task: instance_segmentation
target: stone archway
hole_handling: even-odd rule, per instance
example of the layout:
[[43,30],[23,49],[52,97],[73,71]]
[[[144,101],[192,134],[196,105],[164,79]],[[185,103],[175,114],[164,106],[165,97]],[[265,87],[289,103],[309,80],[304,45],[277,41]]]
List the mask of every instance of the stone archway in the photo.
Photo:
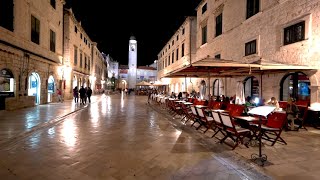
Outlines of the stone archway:
[[52,75],[50,75],[48,79],[48,80],[47,84],[48,83],[47,87],[48,91],[48,96],[47,101],[48,103],[52,102],[52,95],[55,91],[55,86],[54,79]]
[[127,81],[126,80],[122,80],[120,86],[121,89],[123,90],[127,88]]
[[310,93],[311,95],[310,88],[310,81],[308,75],[302,72],[293,72],[283,76],[280,82],[280,100],[286,100],[289,98],[293,98],[297,100],[310,101]]
[[244,82],[243,80],[244,86],[244,96],[246,97],[250,96],[252,98],[258,97],[260,96],[259,91],[260,93],[259,88],[260,88],[259,85],[259,81],[257,77],[253,76],[248,76],[250,77],[245,78]]
[[29,76],[28,95],[29,96],[35,96],[35,102],[38,106],[40,104],[41,88],[41,82],[39,74],[35,72],[34,72]]
[[222,89],[223,91],[222,87],[223,89],[223,84],[221,80],[222,79],[215,79],[213,82],[213,87],[212,85],[213,89],[212,93],[213,95],[214,96],[216,97],[221,95],[223,94]]

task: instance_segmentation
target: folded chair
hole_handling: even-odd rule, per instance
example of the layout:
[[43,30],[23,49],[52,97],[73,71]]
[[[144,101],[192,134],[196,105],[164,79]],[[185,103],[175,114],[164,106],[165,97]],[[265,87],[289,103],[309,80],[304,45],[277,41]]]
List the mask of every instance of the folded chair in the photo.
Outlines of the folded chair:
[[200,119],[205,127],[206,127],[206,131],[205,129],[204,133],[208,131],[207,130],[211,128],[212,124],[214,121],[212,117],[208,116],[207,115],[204,111],[204,108],[196,108]]
[[281,137],[282,130],[284,129],[287,122],[287,117],[286,113],[276,112],[274,112],[268,115],[266,124],[262,124],[261,127],[260,134],[260,138],[271,142],[271,146],[272,146],[277,142],[284,143],[282,144],[287,144],[285,140]]
[[197,127],[196,128],[197,131],[203,124],[203,122],[201,121],[196,109],[195,106],[192,106],[190,107],[194,118],[193,119],[193,124],[192,122],[191,127],[194,126],[195,123],[197,123],[200,125]]
[[211,113],[214,120],[214,122],[212,126],[213,131],[215,132],[212,136],[211,138],[215,137],[219,132],[224,136],[227,135],[224,132],[224,126],[221,120],[220,114],[221,113],[217,112],[212,111]]
[[[224,130],[226,134],[224,138],[222,139],[221,139],[220,143],[224,143],[233,148],[231,149],[234,150],[240,143],[244,145],[248,148],[248,144],[243,142],[243,139],[246,137],[250,138],[249,142],[251,139],[251,133],[249,129],[240,127],[240,126],[235,125],[234,120],[229,114],[225,113],[220,113],[220,116],[223,124],[225,128],[225,130]],[[226,139],[229,138],[233,140],[234,142],[233,144],[229,143],[226,142]]]
[[190,108],[186,106],[186,105],[182,103],[181,106],[183,113],[183,118],[181,120],[182,122],[184,118],[185,119],[184,123],[185,123],[190,120],[193,120],[194,118],[194,116]]

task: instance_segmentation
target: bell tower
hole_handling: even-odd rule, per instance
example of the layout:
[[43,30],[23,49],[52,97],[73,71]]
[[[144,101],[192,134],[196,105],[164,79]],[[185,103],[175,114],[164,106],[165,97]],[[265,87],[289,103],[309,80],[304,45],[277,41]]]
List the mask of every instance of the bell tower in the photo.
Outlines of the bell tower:
[[131,36],[129,41],[129,45],[128,62],[128,69],[129,67],[128,74],[128,88],[136,88],[137,76],[137,42],[135,37],[133,36]]

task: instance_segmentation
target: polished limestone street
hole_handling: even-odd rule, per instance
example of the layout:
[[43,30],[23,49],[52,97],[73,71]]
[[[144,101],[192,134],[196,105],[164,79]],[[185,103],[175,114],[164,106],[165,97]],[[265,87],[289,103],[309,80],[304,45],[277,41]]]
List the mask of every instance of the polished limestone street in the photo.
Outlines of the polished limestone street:
[[[160,106],[153,104],[147,104],[147,96],[140,96],[115,94],[109,96],[103,95],[96,101],[77,109],[74,113],[65,113],[65,117],[43,125],[38,125],[36,129],[22,135],[17,134],[7,142],[0,145],[0,179],[77,179],[114,179],[118,180],[135,179],[188,179],[192,180],[211,179],[271,179],[235,153],[212,139],[204,140],[201,134],[192,127],[187,126],[180,122],[180,118],[175,119],[163,112]],[[64,109],[74,109],[74,102],[70,101],[54,105]],[[11,117],[11,121],[22,122],[21,118],[14,120],[14,116],[22,118],[20,113],[26,110],[15,111],[16,115]]]

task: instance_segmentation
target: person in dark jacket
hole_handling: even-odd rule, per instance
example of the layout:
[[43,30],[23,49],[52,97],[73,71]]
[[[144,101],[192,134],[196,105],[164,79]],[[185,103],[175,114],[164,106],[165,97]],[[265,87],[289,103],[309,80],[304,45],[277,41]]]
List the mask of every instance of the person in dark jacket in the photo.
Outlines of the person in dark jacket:
[[78,87],[76,86],[73,90],[73,94],[75,103],[78,103],[79,93]]
[[290,125],[291,130],[294,130],[295,129],[294,124],[295,124],[294,122],[297,118],[298,120],[299,114],[299,110],[296,104],[295,105],[295,100],[290,98],[289,98],[287,102],[287,105],[285,109],[287,116],[287,120]]
[[79,91],[80,97],[80,103],[85,104],[86,100],[85,102],[86,95],[86,91],[84,87],[82,85]]
[[86,95],[87,93],[88,100],[90,104],[91,102],[91,100],[92,90],[89,86],[87,89]]

